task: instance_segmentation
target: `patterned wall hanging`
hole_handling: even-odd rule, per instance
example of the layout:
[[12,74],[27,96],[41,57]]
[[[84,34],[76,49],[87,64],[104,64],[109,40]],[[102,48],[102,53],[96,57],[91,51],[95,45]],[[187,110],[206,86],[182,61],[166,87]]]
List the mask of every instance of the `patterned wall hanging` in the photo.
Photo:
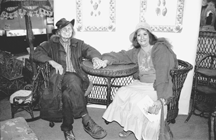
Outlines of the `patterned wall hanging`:
[[182,28],[183,18],[184,4],[184,0],[141,0],[140,3],[140,22],[144,22],[144,21],[148,22],[151,26],[152,30],[156,32],[181,32]]
[[111,31],[111,32],[115,31],[115,26],[116,16],[115,18],[116,12],[116,7],[115,0],[76,0],[76,9],[77,31],[89,31],[104,32]]

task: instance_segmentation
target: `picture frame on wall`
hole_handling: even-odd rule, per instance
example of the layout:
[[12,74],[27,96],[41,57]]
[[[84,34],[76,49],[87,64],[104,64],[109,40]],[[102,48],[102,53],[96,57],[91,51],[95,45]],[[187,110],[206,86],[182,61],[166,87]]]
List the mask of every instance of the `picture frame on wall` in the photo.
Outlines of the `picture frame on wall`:
[[76,0],[76,13],[77,31],[83,32],[81,31],[92,32],[111,32],[115,31],[116,26],[115,28],[116,16],[115,18],[116,12],[116,5],[115,0]]
[[183,25],[183,20],[184,4],[184,0],[140,0],[140,22],[146,22],[149,24],[150,24],[152,31],[157,32],[174,32],[176,33],[181,32]]

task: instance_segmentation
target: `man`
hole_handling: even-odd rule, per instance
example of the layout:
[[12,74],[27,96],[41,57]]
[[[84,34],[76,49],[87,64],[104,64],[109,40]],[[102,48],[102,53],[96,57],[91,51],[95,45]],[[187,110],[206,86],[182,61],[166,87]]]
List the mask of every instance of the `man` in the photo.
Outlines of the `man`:
[[[105,137],[107,133],[104,129],[96,124],[91,118],[88,113],[86,103],[87,105],[84,95],[88,88],[90,82],[87,75],[81,68],[80,64],[84,58],[87,59],[92,60],[94,69],[98,69],[102,67],[103,63],[101,59],[101,54],[97,50],[90,46],[86,44],[82,41],[74,38],[74,24],[75,20],[69,21],[62,17],[56,24],[57,28],[55,34],[51,37],[49,41],[45,41],[38,46],[34,53],[33,58],[35,62],[48,62],[54,69],[50,73],[48,88],[48,94],[43,94],[43,98],[41,98],[41,117],[47,120],[54,120],[60,114],[62,114],[62,121],[61,130],[64,132],[65,140],[75,140],[75,136],[73,132],[73,126],[74,118],[82,118],[83,127],[86,132],[96,139],[101,139]],[[61,113],[58,111],[61,110]]]

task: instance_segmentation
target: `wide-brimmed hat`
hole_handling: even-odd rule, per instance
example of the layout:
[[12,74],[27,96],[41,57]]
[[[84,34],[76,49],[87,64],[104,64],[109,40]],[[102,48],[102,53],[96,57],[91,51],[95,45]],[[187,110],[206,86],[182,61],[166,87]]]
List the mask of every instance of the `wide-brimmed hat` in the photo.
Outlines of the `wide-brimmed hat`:
[[64,18],[61,19],[56,23],[57,29],[61,29],[66,26],[70,23],[74,26],[75,20],[76,19],[71,19],[73,20],[69,21]]
[[141,22],[139,23],[138,23],[135,29],[135,31],[130,34],[129,38],[132,43],[136,30],[137,31],[139,29],[144,29],[148,30],[153,36],[151,28],[149,24],[145,22]]
[[73,27],[75,23],[75,19],[73,19],[70,21],[66,20],[65,18],[61,18],[58,22],[57,20],[56,27],[57,25],[57,29],[53,29],[52,32],[55,33],[57,33],[55,32],[63,28],[69,24],[71,23]]

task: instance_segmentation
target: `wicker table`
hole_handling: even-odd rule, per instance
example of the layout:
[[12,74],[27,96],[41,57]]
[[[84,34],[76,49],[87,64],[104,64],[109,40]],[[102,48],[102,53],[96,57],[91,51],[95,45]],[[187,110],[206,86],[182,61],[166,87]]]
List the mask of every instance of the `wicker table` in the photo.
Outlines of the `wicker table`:
[[107,68],[99,69],[93,69],[92,61],[84,60],[81,66],[84,71],[88,74],[94,76],[102,77],[106,79],[107,88],[106,103],[107,108],[111,102],[111,98],[110,100],[111,94],[111,90],[112,84],[115,80],[116,78],[120,78],[130,76],[137,72],[138,68],[139,67],[135,64],[121,65],[112,65],[105,67]]

